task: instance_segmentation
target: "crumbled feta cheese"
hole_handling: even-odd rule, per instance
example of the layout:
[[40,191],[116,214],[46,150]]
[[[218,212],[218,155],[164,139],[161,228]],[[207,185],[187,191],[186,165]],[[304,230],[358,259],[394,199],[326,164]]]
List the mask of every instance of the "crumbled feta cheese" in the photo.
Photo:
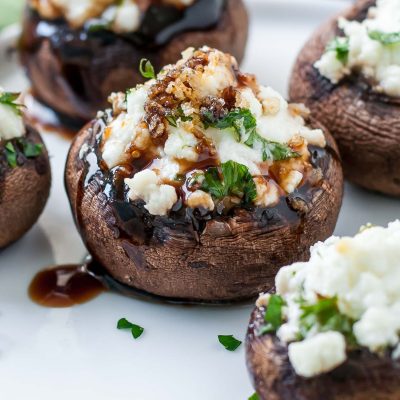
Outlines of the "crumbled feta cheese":
[[398,333],[400,326],[399,322],[400,318],[394,314],[393,310],[387,307],[381,307],[371,306],[363,315],[359,321],[355,323],[353,330],[359,344],[369,348],[372,351],[379,351],[389,346],[393,346],[397,344],[399,340]]
[[277,204],[279,201],[280,195],[277,186],[267,181],[261,177],[257,177],[254,179],[256,186],[257,196],[254,203],[258,206],[266,207]]
[[[400,0],[377,0],[376,7],[371,7],[367,19],[361,22],[355,21],[350,21],[340,18],[338,24],[348,39],[348,44],[349,50],[347,60],[338,60],[335,50],[331,50],[324,53],[320,59],[314,64],[320,73],[327,78],[334,84],[338,83],[343,77],[349,75],[354,71],[360,71],[368,78],[373,79],[376,83],[376,89],[385,93],[391,96],[400,96],[400,43],[386,45],[377,40],[370,39],[369,33],[375,31],[386,33],[394,33],[399,32],[400,10]],[[346,40],[344,37],[337,40],[342,41]]]
[[254,176],[261,175],[258,164],[262,163],[262,155],[261,151],[256,150],[237,141],[231,130],[220,130],[212,128],[209,128],[205,133],[207,137],[211,138],[217,150],[221,162],[224,163],[231,160],[244,165],[249,168],[250,173]]
[[260,294],[256,302],[256,306],[259,308],[263,307],[267,307],[268,306],[271,295],[272,294],[267,293],[263,293],[261,294]]
[[124,0],[121,4],[115,7],[115,13],[114,17],[112,21],[112,28],[114,32],[121,33],[126,33],[133,32],[137,31],[140,26],[141,20],[141,12],[138,6],[135,1],[129,0]]
[[331,370],[342,364],[346,359],[346,344],[343,335],[337,332],[326,332],[324,333],[319,333],[313,337],[302,341],[289,344],[288,349],[289,360],[298,375],[308,378]]
[[290,194],[290,193],[294,192],[301,182],[303,178],[303,174],[298,171],[294,170],[293,170],[288,173],[287,177],[281,182],[281,186],[286,192]]
[[196,191],[190,194],[187,200],[187,203],[188,207],[193,208],[193,209],[201,207],[210,211],[213,211],[215,206],[212,198],[211,195],[201,190],[196,190]]
[[[286,305],[283,310],[285,322],[277,331],[277,335],[284,343],[298,340],[301,312],[299,300],[311,305],[323,298],[329,299],[336,298],[339,311],[342,315],[354,320],[353,333],[358,345],[367,347],[371,352],[379,352],[386,349],[398,346],[400,342],[400,220],[389,224],[387,228],[369,226],[354,237],[333,237],[312,247],[310,261],[297,263],[280,269],[275,280],[276,291],[285,301]],[[309,339],[318,334],[318,326],[314,326],[307,334],[305,342],[309,343]],[[327,371],[300,365],[299,370],[303,371],[308,369],[315,374]],[[304,349],[299,341],[293,348]],[[327,351],[331,351],[330,346],[327,342]]]
[[[289,105],[285,99],[277,92],[271,88],[260,86],[260,90],[258,97],[264,105],[264,114],[258,118],[257,123],[258,133],[265,139],[281,143],[288,143],[294,137],[299,135],[305,138],[309,144],[316,145],[324,147],[326,143],[324,135],[322,130],[318,129],[313,130],[306,126],[304,120],[301,115],[294,115],[290,111]],[[273,104],[274,112],[269,111],[265,112],[265,102]]]
[[165,144],[164,151],[169,157],[179,159],[187,160],[193,162],[197,161],[199,155],[195,148],[199,142],[193,134],[181,128],[170,127],[170,132],[167,140]]
[[[18,114],[16,110],[11,106],[4,104],[0,104],[0,140],[9,140],[15,138],[20,137],[24,135],[26,131],[22,116]],[[0,95],[5,92],[0,88]]]
[[129,188],[129,198],[132,200],[140,199],[144,200],[146,204],[145,207],[151,215],[166,215],[176,202],[177,198],[176,190],[173,186],[162,184],[160,184],[157,174],[153,171],[147,169],[137,173],[135,175],[132,179],[125,179],[125,183]]

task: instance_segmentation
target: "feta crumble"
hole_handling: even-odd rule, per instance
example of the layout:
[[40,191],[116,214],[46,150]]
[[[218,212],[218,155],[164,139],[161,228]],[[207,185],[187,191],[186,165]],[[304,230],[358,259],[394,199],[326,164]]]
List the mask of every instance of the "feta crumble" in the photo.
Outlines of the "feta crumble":
[[[333,237],[312,247],[310,261],[295,263],[280,270],[275,279],[276,293],[281,296],[285,303],[282,311],[284,322],[277,331],[278,338],[288,344],[290,360],[298,375],[311,377],[331,370],[345,361],[345,342],[349,334],[353,335],[356,344],[367,348],[372,352],[380,354],[388,349],[393,351],[393,357],[398,357],[400,342],[400,220],[388,224],[388,228],[367,226],[354,237]],[[330,301],[336,308],[331,310],[335,318],[346,321],[346,330],[341,331],[340,327],[335,331],[330,329],[326,332],[320,321],[305,331],[302,318],[305,306],[314,306],[324,300]]]
[[337,39],[342,45],[348,41],[348,55],[342,59],[338,58],[335,49],[327,50],[315,64],[321,75],[329,79],[332,83],[337,84],[342,79],[355,71],[360,71],[368,79],[372,81],[376,90],[383,92],[390,96],[400,96],[400,42],[388,45],[371,38],[371,32],[379,32],[385,34],[400,33],[400,0],[377,0],[376,6],[369,9],[368,17],[362,22],[347,20],[341,17],[338,22],[346,37]]
[[[22,116],[19,114],[15,108],[9,105],[0,103],[0,140],[8,140],[24,136],[26,131]],[[5,92],[0,87],[0,96]]]

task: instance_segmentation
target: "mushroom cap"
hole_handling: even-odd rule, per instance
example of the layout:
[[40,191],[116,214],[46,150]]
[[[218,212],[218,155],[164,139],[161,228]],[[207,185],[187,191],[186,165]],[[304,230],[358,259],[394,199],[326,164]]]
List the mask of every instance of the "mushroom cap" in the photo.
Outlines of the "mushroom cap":
[[237,208],[229,215],[204,220],[192,210],[182,206],[166,217],[149,215],[141,205],[125,202],[111,202],[108,195],[110,188],[104,185],[106,180],[98,165],[97,158],[90,155],[90,165],[78,156],[84,143],[91,149],[96,148],[96,132],[93,121],[79,133],[72,144],[67,160],[65,177],[67,190],[75,220],[81,235],[90,253],[118,283],[167,299],[194,302],[232,302],[254,297],[261,291],[270,289],[279,268],[292,262],[307,259],[310,245],[331,235],[335,226],[342,200],[343,182],[342,172],[336,146],[331,136],[325,131],[328,144],[326,149],[311,148],[315,164],[323,171],[323,179],[317,186],[305,185],[298,191],[281,200],[277,207],[248,209]]
[[[37,220],[43,210],[49,195],[51,183],[51,173],[49,160],[47,151],[44,146],[42,154],[33,159],[26,159],[23,165],[18,166],[14,168],[8,168],[0,172],[0,249],[5,247],[18,239],[26,233],[33,225]],[[31,127],[27,125],[27,138],[35,144],[44,144],[38,132]]]
[[400,396],[400,362],[392,360],[390,355],[380,356],[371,353],[365,349],[350,351],[346,362],[332,371],[309,379],[298,376],[291,365],[288,356],[288,347],[273,334],[258,336],[257,332],[264,323],[265,308],[257,308],[252,312],[246,339],[246,355],[247,365],[254,387],[262,400],[366,400],[397,400]]
[[[149,58],[156,71],[180,58],[181,52],[191,46],[197,48],[206,45],[220,49],[233,55],[239,62],[243,59],[248,33],[248,15],[242,0],[227,0],[216,27],[203,30],[186,30],[174,36],[165,45],[152,48],[138,45],[117,34],[109,33],[105,37],[101,35],[89,38],[79,30],[72,30],[66,22],[44,20],[34,11],[27,9],[24,16],[22,37],[20,43],[20,55],[32,85],[32,91],[36,98],[56,111],[65,124],[81,126],[95,117],[97,110],[106,108],[108,93],[122,91],[144,81],[139,71],[139,63],[142,58]],[[49,28],[58,30],[51,40],[37,35],[38,26],[45,22]]]
[[[375,92],[362,75],[355,73],[337,84],[333,84],[319,73],[313,65],[322,55],[328,43],[336,36],[340,34],[337,24],[337,15],[317,30],[303,48],[298,57],[291,76],[289,94],[291,101],[305,103],[311,110],[313,116],[328,128],[337,141],[343,164],[345,177],[355,183],[368,189],[400,197],[400,98],[392,97]],[[355,5],[340,15],[348,19],[361,21],[365,19],[367,10],[376,3],[370,0],[358,0]]]

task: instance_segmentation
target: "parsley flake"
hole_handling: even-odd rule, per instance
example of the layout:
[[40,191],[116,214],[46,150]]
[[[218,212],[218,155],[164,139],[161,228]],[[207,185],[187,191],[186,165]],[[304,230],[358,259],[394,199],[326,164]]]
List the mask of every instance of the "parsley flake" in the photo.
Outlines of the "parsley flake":
[[257,192],[255,183],[247,167],[234,161],[231,160],[221,164],[221,169],[213,167],[207,169],[204,174],[204,180],[201,185],[201,189],[211,194],[214,198],[221,199],[228,196],[232,196],[239,197],[245,203],[250,203],[256,198]]
[[117,325],[117,329],[122,330],[130,330],[134,339],[138,339],[143,333],[144,332],[144,328],[138,325],[134,324],[130,322],[127,319],[123,318],[118,321]]
[[171,126],[176,127],[178,126],[178,120],[182,121],[183,122],[192,121],[193,119],[192,117],[188,116],[185,115],[183,110],[181,106],[180,106],[174,111],[170,113],[172,114],[167,115],[166,118],[168,122]]
[[5,146],[6,153],[6,157],[8,165],[12,168],[18,167],[17,166],[17,153],[15,148],[12,142],[8,142]]
[[275,294],[271,295],[266,312],[264,318],[266,325],[261,328],[259,334],[262,335],[267,333],[271,333],[276,332],[283,322],[282,308],[285,304],[285,302],[281,296]]
[[139,67],[139,70],[141,74],[144,78],[151,79],[155,79],[156,77],[154,68],[150,61],[147,59],[141,59]]
[[379,41],[381,43],[386,46],[388,45],[399,44],[400,42],[400,32],[385,33],[385,32],[374,30],[376,31],[369,31],[368,34],[369,38],[375,41]]
[[328,45],[326,49],[326,51],[332,51],[336,52],[336,57],[341,63],[346,64],[348,60],[349,50],[349,38],[345,37],[335,37]]
[[219,129],[232,129],[237,135],[237,140],[240,141],[243,136],[247,134],[251,134],[256,128],[256,119],[251,112],[247,109],[234,109],[225,116],[219,119],[215,119],[212,113],[206,111],[202,113],[202,121],[206,129],[213,127]]
[[348,317],[340,313],[337,303],[337,297],[333,298],[325,298],[319,299],[317,303],[310,305],[302,304],[301,307],[302,313],[300,319],[300,333],[302,338],[306,337],[307,333],[317,325],[319,332],[334,331],[341,332],[346,338],[347,342],[351,345],[357,344],[353,332],[353,326],[355,321]]
[[259,146],[262,150],[262,155],[263,161],[271,160],[274,161],[279,161],[288,159],[292,158],[296,158],[300,156],[299,153],[295,152],[288,146],[284,144],[267,140],[263,138],[254,130],[248,137],[244,143],[245,144],[250,147]]
[[298,157],[298,153],[293,151],[287,145],[267,140],[261,137],[256,131],[257,123],[256,119],[249,109],[234,109],[222,118],[216,119],[211,112],[205,111],[202,112],[202,121],[205,128],[213,127],[219,129],[232,129],[236,136],[237,141],[241,141],[246,145],[253,148],[257,146],[259,149],[261,146],[263,161],[271,160],[274,161],[278,161]]
[[224,346],[226,350],[234,352],[242,343],[241,341],[233,337],[235,336],[231,335],[218,335],[218,339],[220,343]]
[[26,107],[22,104],[18,103],[16,103],[16,101],[20,95],[20,93],[19,93],[4,92],[0,94],[0,104],[8,106],[12,108],[17,115],[22,115],[21,108]]

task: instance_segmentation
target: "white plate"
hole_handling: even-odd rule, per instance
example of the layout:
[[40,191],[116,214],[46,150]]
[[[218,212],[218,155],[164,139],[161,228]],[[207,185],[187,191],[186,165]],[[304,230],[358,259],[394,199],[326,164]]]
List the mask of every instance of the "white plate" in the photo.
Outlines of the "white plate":
[[[70,400],[73,395],[76,399],[117,400],[244,400],[253,393],[245,366],[243,346],[233,353],[225,351],[217,341],[217,334],[232,334],[243,340],[252,305],[227,307],[188,307],[159,304],[127,298],[114,294],[104,294],[91,302],[71,309],[54,310],[38,307],[27,298],[27,287],[35,272],[48,265],[81,261],[85,252],[73,224],[63,185],[63,167],[69,143],[55,134],[45,133],[44,138],[51,154],[53,177],[52,193],[46,209],[39,222],[23,239],[0,254],[0,399],[5,400]],[[251,37],[244,70],[256,73],[262,82],[268,84],[285,93],[291,65],[302,44],[318,24],[347,5],[349,1],[293,0],[254,0],[249,2],[252,19]],[[354,234],[362,223],[386,224],[400,215],[400,201],[371,193],[347,185],[344,203],[337,230],[338,234]],[[27,83],[15,59],[7,60],[4,49],[16,38],[16,29],[4,31],[0,40],[0,85],[12,91],[26,89]],[[117,331],[116,322],[122,316],[145,327],[145,334],[135,342],[128,333]]]

